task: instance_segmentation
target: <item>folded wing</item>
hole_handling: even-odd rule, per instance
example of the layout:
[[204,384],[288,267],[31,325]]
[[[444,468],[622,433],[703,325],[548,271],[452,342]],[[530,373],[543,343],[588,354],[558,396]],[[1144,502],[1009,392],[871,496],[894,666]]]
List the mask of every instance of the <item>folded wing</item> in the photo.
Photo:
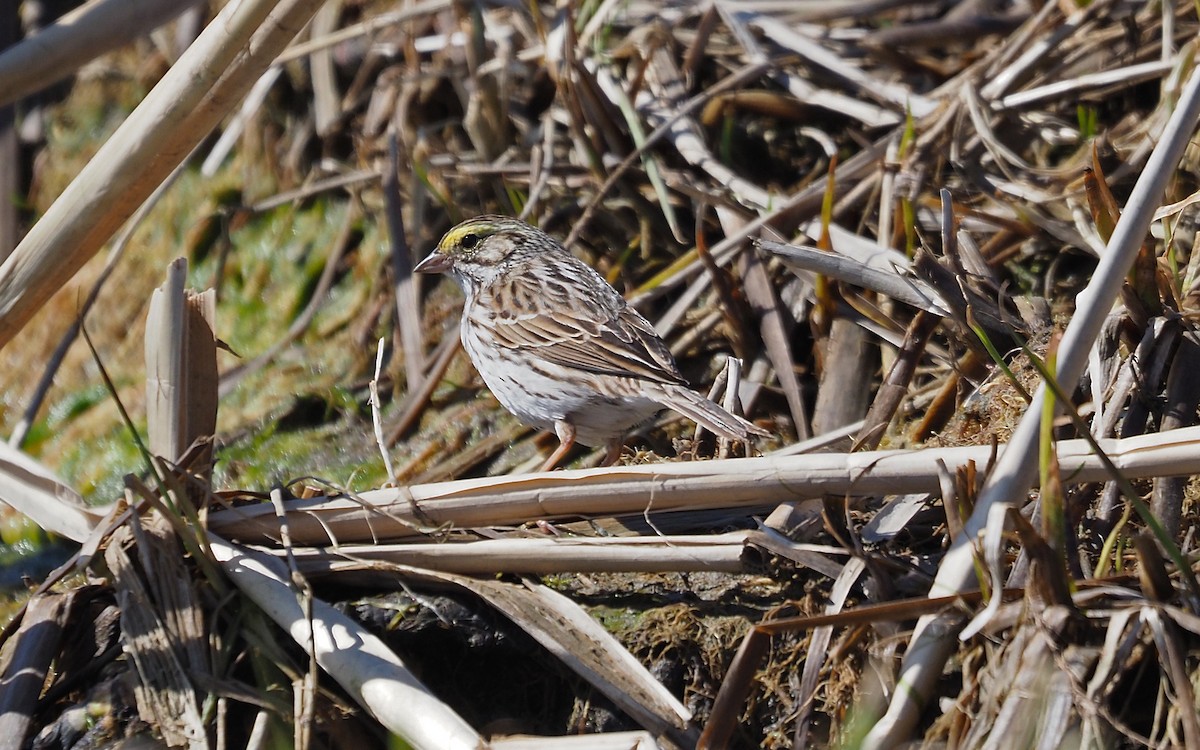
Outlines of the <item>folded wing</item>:
[[523,351],[551,363],[592,373],[637,378],[664,384],[686,384],[670,352],[646,319],[627,305],[622,297],[580,260],[579,265],[570,276],[557,272],[549,281],[542,274],[525,273],[513,278],[507,290],[515,300],[549,297],[569,298],[570,304],[544,306],[536,312],[521,313],[519,305],[505,304],[498,307],[511,313],[490,321],[498,345]]

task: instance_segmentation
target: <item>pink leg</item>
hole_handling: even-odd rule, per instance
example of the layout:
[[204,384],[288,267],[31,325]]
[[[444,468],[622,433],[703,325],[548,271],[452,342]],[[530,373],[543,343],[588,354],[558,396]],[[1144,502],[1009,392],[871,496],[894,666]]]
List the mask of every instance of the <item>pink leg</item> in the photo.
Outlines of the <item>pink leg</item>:
[[560,445],[547,459],[540,468],[539,471],[546,472],[552,470],[566,455],[574,445],[576,437],[576,432],[574,426],[564,421],[560,421],[555,423],[555,431],[560,441]]
[[607,453],[600,466],[612,466],[620,459],[623,448],[623,439],[618,437],[609,442]]

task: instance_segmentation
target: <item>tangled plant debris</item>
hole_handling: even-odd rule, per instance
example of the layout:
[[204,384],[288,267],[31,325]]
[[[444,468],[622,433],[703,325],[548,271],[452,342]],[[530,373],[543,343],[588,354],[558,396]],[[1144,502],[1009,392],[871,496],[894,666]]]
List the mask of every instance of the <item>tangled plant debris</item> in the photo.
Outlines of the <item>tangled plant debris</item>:
[[[19,743],[68,749],[150,732],[172,747],[291,742],[300,747],[381,746],[392,733],[414,748],[567,746],[758,748],[863,747],[1200,746],[1192,641],[1200,634],[1193,475],[1199,473],[1196,201],[1200,171],[1191,142],[1200,118],[1196,5],[1096,0],[1087,4],[485,3],[255,0],[221,5],[154,3],[137,19],[99,2],[0,51],[0,105],[17,102],[25,145],[0,130],[0,164],[30,163],[15,203],[0,207],[0,237],[19,238],[0,270],[0,376],[9,446],[0,451],[0,499],[44,529],[80,544],[80,553],[42,580],[2,634],[0,708]],[[692,385],[773,433],[749,459],[671,415],[636,430],[616,468],[579,448],[562,471],[530,475],[556,442],[519,425],[487,392],[457,343],[458,290],[411,271],[450,226],[482,212],[518,216],[563,241],[655,324]],[[30,62],[35,44],[57,54]]]

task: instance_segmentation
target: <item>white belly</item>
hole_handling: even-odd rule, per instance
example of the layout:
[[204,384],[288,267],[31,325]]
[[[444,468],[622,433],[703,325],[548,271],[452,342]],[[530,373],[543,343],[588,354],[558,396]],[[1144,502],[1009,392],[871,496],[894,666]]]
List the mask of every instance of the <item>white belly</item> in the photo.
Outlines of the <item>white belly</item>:
[[464,326],[462,332],[464,347],[492,393],[502,405],[524,423],[542,429],[553,429],[557,422],[564,421],[575,426],[577,443],[592,446],[600,446],[622,436],[632,428],[646,421],[664,408],[656,402],[643,397],[602,396],[590,387],[574,386],[563,380],[546,376],[533,365],[499,360],[489,345]]

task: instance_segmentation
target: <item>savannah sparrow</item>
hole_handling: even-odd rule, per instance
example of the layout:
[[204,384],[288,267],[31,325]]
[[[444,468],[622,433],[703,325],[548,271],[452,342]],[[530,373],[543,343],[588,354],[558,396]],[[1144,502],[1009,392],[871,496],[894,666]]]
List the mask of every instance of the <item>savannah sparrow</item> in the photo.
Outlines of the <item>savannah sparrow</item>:
[[448,272],[467,297],[461,320],[461,342],[491,391],[503,406],[528,425],[555,431],[561,444],[542,466],[543,472],[556,465],[577,441],[588,446],[609,445],[609,461],[618,456],[624,434],[668,406],[727,439],[770,434],[689,389],[668,349],[649,322],[635,310],[599,274],[542,231],[516,219],[487,214],[462,223],[447,232],[433,252],[414,268],[418,273]]

